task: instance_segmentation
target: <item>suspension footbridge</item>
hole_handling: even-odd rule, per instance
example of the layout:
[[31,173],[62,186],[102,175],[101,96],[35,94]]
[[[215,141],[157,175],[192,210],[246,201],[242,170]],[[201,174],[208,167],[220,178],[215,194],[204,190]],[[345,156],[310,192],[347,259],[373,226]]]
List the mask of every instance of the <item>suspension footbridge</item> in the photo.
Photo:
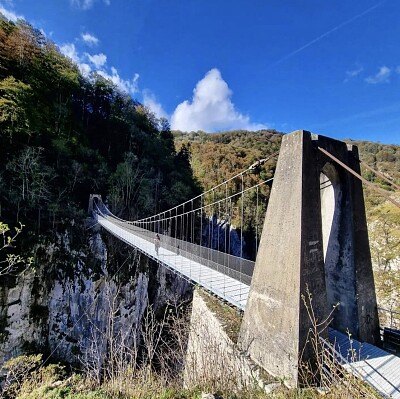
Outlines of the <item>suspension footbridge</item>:
[[[356,149],[330,139],[300,131],[284,137],[272,188],[272,178],[262,181],[253,173],[277,154],[257,162],[247,169],[202,194],[166,211],[135,221],[124,220],[112,214],[97,195],[91,196],[89,207],[100,225],[110,233],[186,279],[205,288],[225,301],[245,312],[239,339],[250,356],[260,365],[298,384],[297,370],[299,362],[315,356],[307,347],[310,324],[302,298],[306,289],[312,293],[317,321],[326,320],[330,308],[339,301],[338,309],[333,315],[333,324],[329,334],[321,332],[322,337],[332,344],[340,362],[372,385],[384,396],[400,399],[400,358],[377,348],[380,343],[378,315],[367,236],[358,157]],[[347,330],[362,349],[358,363],[348,359],[347,349],[342,336]],[[244,232],[247,228],[254,233],[253,247],[245,243]],[[262,218],[270,191],[271,193],[265,223]],[[257,262],[247,259],[252,251],[257,254]],[[383,193],[394,205],[400,206],[393,198]],[[295,347],[288,348],[288,341],[298,343]],[[339,253],[348,254],[340,258]],[[288,359],[286,352],[292,351]]]
[[[220,264],[217,259],[213,258],[215,251],[178,240],[172,239],[168,236],[160,233],[160,247],[157,251],[154,241],[154,233],[125,222],[120,221],[112,216],[98,215],[98,223],[112,234],[128,244],[137,248],[143,253],[188,280],[205,288],[216,295],[244,311],[249,291],[249,284],[254,266],[254,262],[224,254],[218,254],[220,259],[227,258],[229,265]],[[201,251],[203,256],[200,256]]]

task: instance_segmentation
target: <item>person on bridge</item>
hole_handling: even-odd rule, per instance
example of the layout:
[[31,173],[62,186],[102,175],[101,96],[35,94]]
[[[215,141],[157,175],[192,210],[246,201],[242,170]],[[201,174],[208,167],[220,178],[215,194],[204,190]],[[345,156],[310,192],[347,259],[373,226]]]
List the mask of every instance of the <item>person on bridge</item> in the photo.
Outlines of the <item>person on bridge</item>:
[[160,238],[159,234],[156,234],[155,238],[154,239],[155,246],[155,250],[157,257],[159,254],[160,242]]

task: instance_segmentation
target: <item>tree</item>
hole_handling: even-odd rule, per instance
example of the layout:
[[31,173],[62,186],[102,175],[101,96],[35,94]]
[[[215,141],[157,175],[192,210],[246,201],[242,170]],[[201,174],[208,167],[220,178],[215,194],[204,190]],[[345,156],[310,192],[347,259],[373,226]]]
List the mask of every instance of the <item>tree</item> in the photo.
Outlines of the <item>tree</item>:
[[16,80],[13,76],[10,76],[0,81],[0,134],[6,134],[11,144],[14,134],[29,129],[29,121],[27,109],[28,109],[28,103],[31,96],[31,87],[21,81]]
[[161,138],[164,142],[167,149],[169,150],[170,154],[174,154],[176,153],[175,149],[174,138],[172,132],[171,132],[169,123],[167,119],[165,118],[160,118],[160,136]]
[[89,193],[98,192],[107,196],[110,203],[114,204],[112,211],[124,217],[134,217],[170,207],[186,199],[193,188],[192,173],[188,159],[189,153],[177,155],[169,124],[166,119],[159,119],[148,109],[123,92],[111,81],[98,74],[93,74],[89,77],[82,76],[77,65],[60,53],[57,46],[24,21],[10,22],[0,17],[0,143],[0,196],[4,212],[11,218],[24,214],[24,222],[29,223],[31,228],[57,226],[59,222],[70,220],[79,208],[85,208]]
[[8,163],[7,168],[12,174],[11,186],[14,190],[10,190],[18,206],[18,213],[21,204],[25,204],[27,209],[38,210],[38,222],[40,226],[40,213],[43,203],[49,203],[51,198],[49,182],[53,176],[53,170],[43,163],[41,154],[43,150],[42,148],[32,147],[27,146],[14,158]]
[[32,265],[33,260],[32,256],[26,259],[18,254],[14,254],[10,253],[10,249],[14,248],[14,245],[18,236],[21,232],[24,226],[21,224],[12,231],[7,224],[0,221],[0,276],[11,274],[17,270],[19,266],[24,265],[24,269]]
[[113,209],[113,212],[118,213],[122,210],[123,211],[130,210],[136,201],[139,194],[139,190],[143,181],[146,171],[146,162],[140,162],[135,154],[128,152],[125,155],[125,159],[123,163],[118,164],[115,172],[111,178],[111,201]]

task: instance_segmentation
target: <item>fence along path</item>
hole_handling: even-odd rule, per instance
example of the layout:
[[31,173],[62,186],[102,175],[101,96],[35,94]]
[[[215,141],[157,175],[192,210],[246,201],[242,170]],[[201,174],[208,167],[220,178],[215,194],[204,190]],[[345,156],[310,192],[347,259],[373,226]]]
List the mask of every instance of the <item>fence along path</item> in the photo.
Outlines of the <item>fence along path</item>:
[[[134,221],[124,220],[112,214],[101,200],[94,204],[98,223],[110,232],[130,245],[134,246],[150,257],[191,281],[202,286],[229,303],[244,311],[255,263],[245,258],[243,230],[245,203],[252,198],[256,200],[256,206],[252,215],[255,233],[255,250],[257,251],[262,222],[259,214],[266,197],[265,186],[273,179],[268,179],[260,182],[261,178],[254,178],[254,172],[258,171],[262,165],[270,159],[277,156],[276,152],[265,159],[259,160],[243,171],[197,196],[175,207],[152,216]],[[160,237],[161,248],[156,252],[154,239],[156,235]],[[236,221],[237,229],[231,229],[232,221]],[[233,234],[235,238],[235,246],[232,238]]]

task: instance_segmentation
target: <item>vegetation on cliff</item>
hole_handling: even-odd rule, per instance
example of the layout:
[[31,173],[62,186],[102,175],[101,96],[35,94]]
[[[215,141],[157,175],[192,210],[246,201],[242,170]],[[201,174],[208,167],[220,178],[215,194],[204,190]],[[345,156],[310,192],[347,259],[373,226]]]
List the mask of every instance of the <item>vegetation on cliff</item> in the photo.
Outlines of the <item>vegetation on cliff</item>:
[[[106,298],[109,285],[118,287],[115,303],[121,303],[125,295],[129,300],[129,310],[124,314],[114,315],[113,324],[119,318],[125,322],[126,330],[132,330],[129,319],[137,322],[136,329],[140,329],[141,314],[133,315],[155,298],[160,283],[157,279],[157,266],[144,261],[147,270],[141,270],[142,266],[123,245],[110,239],[107,247],[97,236],[91,241],[89,236],[93,230],[87,230],[84,225],[89,194],[98,193],[107,196],[108,203],[114,213],[128,219],[149,215],[174,205],[197,194],[198,188],[192,176],[188,153],[184,151],[176,151],[168,122],[158,119],[146,108],[123,92],[111,82],[98,75],[83,76],[73,62],[62,55],[55,45],[25,21],[11,22],[0,16],[0,219],[0,235],[11,233],[20,222],[25,225],[14,252],[0,251],[0,262],[25,259],[33,252],[35,268],[24,281],[24,276],[0,277],[0,337],[2,341],[2,355],[12,356],[16,354],[41,352],[58,356],[50,347],[57,338],[56,349],[62,344],[73,349],[62,358],[81,355],[82,337],[92,331],[73,330],[92,304],[95,309],[99,297]],[[25,301],[10,299],[11,293],[18,293],[22,286],[25,291],[20,295]],[[90,253],[96,239],[100,242],[100,254]],[[54,299],[57,289],[61,299],[62,309],[57,309]],[[12,331],[11,324],[17,318],[20,327]],[[144,282],[133,280],[142,272]],[[91,328],[99,335],[104,334],[97,326]],[[135,298],[134,288],[143,296]],[[74,298],[70,301],[66,299],[73,292]],[[130,305],[142,299],[143,304]],[[121,293],[124,287],[132,292]],[[10,259],[8,254],[15,254],[16,258]],[[99,317],[92,323],[104,321]],[[116,328],[115,335],[123,333]],[[109,282],[116,276],[113,285]],[[34,331],[27,337],[27,331]],[[106,311],[101,313],[104,319]]]

